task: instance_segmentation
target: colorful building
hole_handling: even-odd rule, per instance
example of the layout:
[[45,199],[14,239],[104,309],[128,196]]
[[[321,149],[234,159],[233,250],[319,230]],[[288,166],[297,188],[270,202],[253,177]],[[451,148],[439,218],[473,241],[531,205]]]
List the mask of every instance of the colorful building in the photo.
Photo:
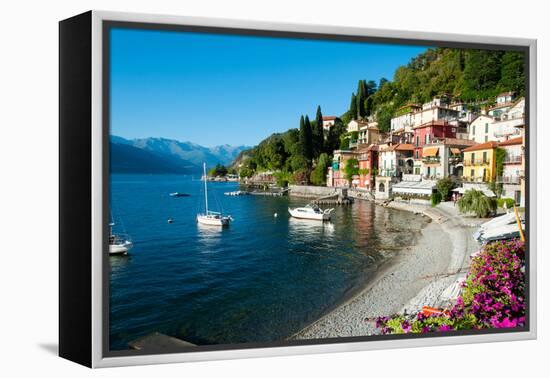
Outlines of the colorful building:
[[358,154],[356,151],[344,150],[336,150],[334,152],[332,165],[329,169],[327,175],[327,186],[332,187],[350,187],[350,182],[346,178],[344,170],[348,160],[358,158]]
[[404,174],[408,174],[413,173],[413,154],[415,147],[410,144],[385,144],[379,146],[379,157],[378,166],[379,176],[390,177],[400,177]]
[[367,147],[358,150],[359,156],[358,160],[359,162],[359,168],[360,172],[359,177],[359,183],[358,187],[369,190],[375,190],[375,181],[374,177],[378,172],[378,148],[379,146],[375,144],[372,144]]
[[478,144],[464,149],[463,154],[463,163],[464,167],[463,174],[464,181],[471,182],[479,182],[486,183],[495,181],[496,177],[496,163],[495,154],[498,143],[494,141],[489,141],[489,142]]
[[378,122],[367,122],[367,124],[363,124],[359,127],[358,138],[358,145],[369,145],[378,142],[380,138],[380,131],[378,127]]
[[441,120],[439,121],[433,121],[417,126],[413,128],[414,134],[414,174],[421,174],[422,170],[422,155],[424,146],[432,143],[434,140],[444,138],[456,138],[457,127],[450,124],[449,121]]
[[462,149],[475,145],[475,142],[469,140],[452,138],[438,138],[428,145],[424,145],[422,155],[422,165],[421,173],[423,178],[435,180],[447,177],[458,179],[463,176],[463,164]]

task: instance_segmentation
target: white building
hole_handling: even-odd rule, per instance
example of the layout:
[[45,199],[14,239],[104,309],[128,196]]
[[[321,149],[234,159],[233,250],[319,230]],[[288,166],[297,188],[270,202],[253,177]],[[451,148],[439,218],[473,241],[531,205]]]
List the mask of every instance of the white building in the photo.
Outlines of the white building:
[[515,95],[514,92],[506,92],[499,94],[496,98],[496,104],[488,110],[488,115],[492,116],[498,119],[501,115],[509,110],[514,104]]
[[488,115],[479,115],[470,123],[469,130],[469,139],[474,141],[477,143],[484,143],[490,141],[496,141],[494,133],[494,123],[495,119]]
[[503,173],[501,177],[497,177],[497,182],[502,183],[503,187],[502,197],[514,199],[517,204],[523,204],[521,185],[521,180],[524,175],[523,156],[522,151],[523,141],[523,137],[517,137],[500,143],[499,147],[504,149],[506,153],[503,164]]
[[500,118],[494,121],[494,135],[497,140],[502,142],[512,138],[517,138],[521,132],[520,128],[525,124],[525,99],[522,98],[517,101],[505,112],[501,114]]
[[408,132],[412,131],[413,123],[413,113],[418,111],[422,108],[418,105],[414,104],[410,104],[402,107],[397,110],[397,114],[399,115],[391,119],[390,123],[391,125],[391,131],[393,132],[402,130]]
[[336,118],[338,118],[335,116],[323,116],[323,128],[326,132],[327,131],[333,126],[334,126]]

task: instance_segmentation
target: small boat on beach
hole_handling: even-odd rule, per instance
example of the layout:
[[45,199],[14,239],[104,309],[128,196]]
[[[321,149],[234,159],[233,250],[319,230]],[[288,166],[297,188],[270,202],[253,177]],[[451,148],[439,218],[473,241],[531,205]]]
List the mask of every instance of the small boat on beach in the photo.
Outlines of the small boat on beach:
[[[220,212],[216,212],[208,210],[208,188],[207,181],[209,180],[204,180],[205,198],[205,213],[201,214],[197,214],[197,222],[200,224],[214,226],[228,226],[232,218],[230,215],[224,215]],[[203,162],[204,177],[206,177],[206,166]]]
[[299,207],[292,209],[293,208],[288,208],[290,215],[295,218],[302,219],[306,219],[326,221],[330,220],[331,216],[331,212],[335,209],[334,208],[326,209],[324,210],[320,208],[315,204],[309,204],[303,207]]
[[187,197],[191,195],[187,193],[173,192],[174,193],[170,193],[168,194],[172,197]]
[[126,255],[131,248],[133,247],[133,243],[131,241],[129,237],[121,234],[113,234],[113,228],[116,223],[109,223],[109,255]]

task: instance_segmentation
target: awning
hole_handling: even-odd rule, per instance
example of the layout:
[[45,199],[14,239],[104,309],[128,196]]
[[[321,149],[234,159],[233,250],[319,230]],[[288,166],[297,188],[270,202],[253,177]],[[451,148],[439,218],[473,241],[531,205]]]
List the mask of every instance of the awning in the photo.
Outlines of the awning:
[[438,147],[432,147],[428,148],[424,148],[422,153],[423,157],[433,157],[437,156],[439,149]]
[[461,152],[459,148],[452,148],[450,149],[452,154],[460,154]]

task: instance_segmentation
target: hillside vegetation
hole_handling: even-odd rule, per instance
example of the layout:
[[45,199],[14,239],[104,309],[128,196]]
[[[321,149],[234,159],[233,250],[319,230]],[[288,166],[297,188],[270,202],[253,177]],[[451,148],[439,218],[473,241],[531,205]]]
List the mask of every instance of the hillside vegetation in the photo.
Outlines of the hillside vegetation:
[[315,119],[311,122],[308,115],[301,115],[298,128],[293,128],[284,133],[274,134],[266,138],[255,147],[242,153],[232,165],[239,168],[242,177],[248,177],[263,171],[275,171],[279,184],[294,183],[310,183],[323,186],[333,151],[339,148],[346,148],[351,135],[346,135],[346,125],[350,120],[373,118],[377,121],[380,131],[389,131],[391,118],[394,117],[398,108],[409,103],[421,103],[429,101],[436,95],[447,94],[462,101],[480,106],[490,105],[498,93],[505,91],[515,91],[520,97],[525,94],[524,54],[519,52],[444,48],[434,48],[416,56],[406,65],[397,68],[391,81],[384,78],[377,80],[359,80],[357,88],[351,95],[350,105],[346,112],[336,119],[335,126],[323,132],[321,107],[317,108]]

